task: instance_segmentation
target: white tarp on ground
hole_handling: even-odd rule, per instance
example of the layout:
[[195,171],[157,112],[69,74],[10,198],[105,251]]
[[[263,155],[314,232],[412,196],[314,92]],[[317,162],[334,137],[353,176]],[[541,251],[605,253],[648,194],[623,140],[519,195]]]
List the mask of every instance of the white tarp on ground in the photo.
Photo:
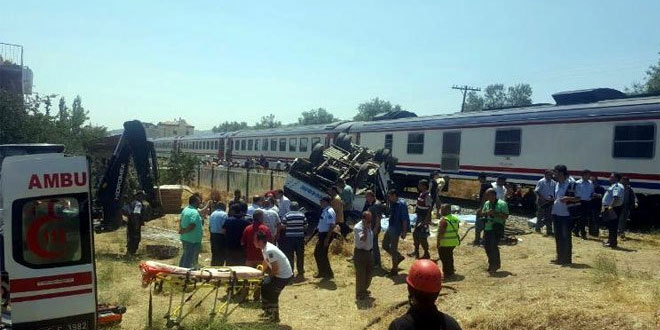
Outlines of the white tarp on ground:
[[[476,215],[472,214],[473,215],[463,215],[457,214],[457,216],[461,222],[470,225],[474,225],[476,221]],[[431,220],[435,226],[430,226],[430,231],[431,237],[435,237],[437,230],[437,226],[440,220],[436,219]],[[382,232],[386,231],[389,225],[389,218],[381,218],[381,224]],[[409,214],[410,226],[412,227],[416,224],[417,218],[417,214]]]

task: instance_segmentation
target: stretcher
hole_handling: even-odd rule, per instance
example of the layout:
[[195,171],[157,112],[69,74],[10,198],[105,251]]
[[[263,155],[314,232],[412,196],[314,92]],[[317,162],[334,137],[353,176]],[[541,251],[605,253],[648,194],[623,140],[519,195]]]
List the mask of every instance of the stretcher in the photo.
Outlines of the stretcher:
[[[240,299],[234,298],[250,296],[260,289],[264,274],[259,269],[245,266],[234,266],[192,269],[175,266],[153,261],[142,261],[139,265],[142,276],[142,287],[149,287],[148,324],[152,328],[153,294],[158,294],[164,291],[169,291],[169,298],[168,309],[164,317],[168,328],[181,325],[182,321],[192,313],[194,309],[199,308],[209,297],[213,297],[213,305],[209,314],[212,320],[219,312],[226,319],[230,313],[229,306],[232,302],[241,303]],[[222,288],[226,288],[226,296],[223,303],[218,307],[219,293]],[[174,305],[174,298],[177,294],[181,296],[178,305]],[[195,303],[192,299],[197,295],[202,296]]]

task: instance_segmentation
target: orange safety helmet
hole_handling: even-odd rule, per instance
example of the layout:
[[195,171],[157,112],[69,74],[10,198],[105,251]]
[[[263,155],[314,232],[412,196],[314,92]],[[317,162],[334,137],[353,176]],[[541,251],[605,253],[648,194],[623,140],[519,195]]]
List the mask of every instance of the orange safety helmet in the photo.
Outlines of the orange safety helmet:
[[441,289],[443,274],[437,264],[430,260],[426,259],[421,259],[415,261],[411,267],[405,282],[410,286],[416,290],[427,293],[439,293]]

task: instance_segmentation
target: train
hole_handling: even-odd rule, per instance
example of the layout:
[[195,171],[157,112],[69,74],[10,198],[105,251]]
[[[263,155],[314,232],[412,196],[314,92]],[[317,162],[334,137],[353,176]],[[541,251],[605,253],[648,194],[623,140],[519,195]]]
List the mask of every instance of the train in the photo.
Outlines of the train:
[[660,146],[657,129],[660,122],[660,95],[629,96],[615,89],[599,88],[552,94],[556,104],[534,104],[529,106],[375,121],[343,121],[322,125],[296,126],[257,130],[247,130],[198,136],[177,137],[154,139],[157,154],[166,156],[173,151],[178,150],[214,159],[243,163],[248,158],[265,158],[271,163],[292,161],[298,157],[309,157],[314,144],[328,146],[341,138],[372,149],[386,149],[398,160],[392,180],[399,186],[413,186],[420,178],[428,178],[430,173],[438,171],[450,179],[475,180],[480,173],[487,173],[490,177],[505,176],[509,182],[527,186],[534,185],[546,169],[560,163],[568,167],[572,175],[578,175],[584,169],[589,169],[600,178],[600,183],[606,186],[609,173],[619,172],[628,176],[646,211],[660,225],[660,210]]

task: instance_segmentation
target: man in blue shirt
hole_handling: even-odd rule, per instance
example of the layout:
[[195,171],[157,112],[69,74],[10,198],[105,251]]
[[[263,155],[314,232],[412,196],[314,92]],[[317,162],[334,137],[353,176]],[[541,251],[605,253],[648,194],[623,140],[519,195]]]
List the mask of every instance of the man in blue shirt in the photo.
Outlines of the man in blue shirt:
[[329,246],[333,238],[333,232],[336,222],[336,214],[334,210],[330,205],[331,199],[329,196],[324,196],[320,201],[320,205],[323,210],[317,227],[318,233],[318,240],[314,250],[314,254],[317,265],[318,273],[313,277],[318,278],[322,278],[325,280],[333,278],[334,276],[328,257]]
[[215,209],[210,216],[209,226],[211,249],[212,256],[211,265],[214,266],[224,266],[226,259],[226,244],[224,224],[229,217],[225,211],[225,204],[218,202]]
[[382,245],[383,249],[392,257],[392,268],[390,271],[389,275],[393,276],[397,275],[399,263],[404,260],[404,257],[399,253],[398,248],[399,239],[405,239],[408,228],[409,218],[407,205],[404,200],[399,198],[396,190],[392,189],[388,191],[388,200],[390,204],[390,214],[388,227],[383,239]]
[[183,247],[183,252],[179,263],[179,267],[190,268],[198,266],[198,257],[200,252],[203,233],[202,223],[202,219],[198,209],[200,205],[200,201],[196,195],[194,195],[189,198],[189,206],[183,209],[181,214],[179,234]]
[[594,184],[590,181],[591,171],[587,169],[583,170],[581,179],[576,182],[575,189],[575,197],[579,198],[580,202],[578,206],[577,219],[574,229],[574,234],[576,237],[580,236],[585,240],[587,235],[586,227],[590,222],[591,212],[591,203],[594,193]]
[[295,258],[298,273],[297,275],[300,280],[304,279],[304,247],[305,245],[304,240],[305,232],[307,225],[307,220],[304,213],[300,212],[300,208],[298,203],[294,201],[290,205],[290,211],[286,213],[281,222],[282,249],[289,261],[292,271],[294,268],[294,260]]
[[617,173],[612,173],[609,178],[611,185],[607,189],[603,197],[602,202],[603,221],[606,222],[608,229],[608,240],[604,245],[607,247],[616,248],[618,245],[617,238],[618,232],[619,218],[622,214],[623,196],[625,188],[619,181],[621,180],[621,174]]

